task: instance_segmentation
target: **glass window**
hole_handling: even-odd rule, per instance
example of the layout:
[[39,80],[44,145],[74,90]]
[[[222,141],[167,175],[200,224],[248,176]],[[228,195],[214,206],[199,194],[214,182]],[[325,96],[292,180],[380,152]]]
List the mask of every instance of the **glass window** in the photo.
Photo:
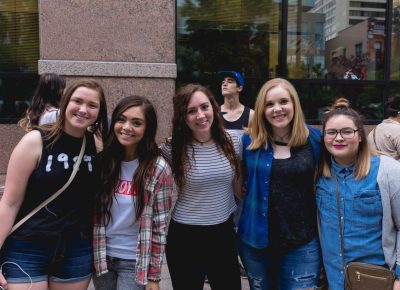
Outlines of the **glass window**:
[[28,101],[32,94],[38,78],[37,73],[37,65],[39,57],[39,34],[38,11],[38,0],[0,0],[0,100],[0,121],[5,122],[8,120],[14,121],[21,116],[29,105]]
[[[374,3],[365,3],[361,1],[351,1],[350,7],[358,7],[357,9],[349,8],[344,1],[315,1],[293,0],[289,2],[288,17],[287,60],[289,78],[300,78],[317,79],[315,78],[358,80],[383,80],[384,58],[385,18],[387,0],[379,0]],[[380,49],[376,48],[377,43],[381,44]],[[363,49],[361,54],[359,48]]]
[[213,1],[197,0],[177,0],[177,54],[178,76],[180,80],[195,78],[213,78],[218,70],[229,69],[239,70],[245,76],[246,80],[255,77],[264,79],[277,76],[278,58],[280,47],[280,17],[281,5],[279,0],[217,0]]
[[396,80],[400,80],[400,0],[393,0],[392,28],[391,41],[391,71],[390,73],[391,79]]
[[377,85],[358,85],[358,82],[351,82],[341,85],[329,84],[323,85],[316,83],[306,84],[300,81],[293,81],[294,84],[299,94],[301,101],[304,113],[310,123],[319,123],[323,116],[323,114],[332,104],[334,100],[340,97],[345,97],[350,101],[351,107],[359,112],[368,123],[369,121],[383,118],[383,107],[382,103],[383,97],[383,86]]
[[[211,88],[218,100],[223,101],[220,92],[220,84],[216,82],[215,73],[221,69],[235,69],[245,74],[246,84],[240,100],[252,108],[259,90],[265,81],[274,77],[285,77],[294,84],[298,90],[307,121],[318,123],[324,110],[338,97],[345,96],[351,101],[352,107],[359,111],[371,124],[383,118],[383,110],[382,103],[393,88],[400,87],[400,0],[351,1],[324,0],[217,0],[213,1],[199,0],[177,0],[177,53],[178,75],[177,86],[190,82],[199,82]],[[392,25],[390,57],[387,47],[389,37],[386,33],[387,24]],[[387,7],[393,7],[393,11],[387,11]],[[392,1],[393,6],[387,4]]]

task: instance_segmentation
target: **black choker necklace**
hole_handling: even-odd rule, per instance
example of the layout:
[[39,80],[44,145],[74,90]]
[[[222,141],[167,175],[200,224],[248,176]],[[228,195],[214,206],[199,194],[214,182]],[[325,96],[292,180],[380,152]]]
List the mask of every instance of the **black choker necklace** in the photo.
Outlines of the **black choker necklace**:
[[193,136],[192,137],[196,142],[201,144],[201,146],[204,146],[204,144],[209,142],[212,138],[212,135],[208,140],[204,141],[201,141],[196,138]]
[[275,140],[273,140],[273,143],[280,146],[288,146],[288,143]]

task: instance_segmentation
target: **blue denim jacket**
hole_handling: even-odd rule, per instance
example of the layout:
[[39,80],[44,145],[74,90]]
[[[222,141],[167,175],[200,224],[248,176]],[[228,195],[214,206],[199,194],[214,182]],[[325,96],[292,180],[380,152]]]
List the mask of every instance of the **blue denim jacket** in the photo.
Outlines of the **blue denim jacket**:
[[380,160],[377,156],[372,156],[370,172],[366,177],[361,180],[356,180],[353,175],[354,165],[346,167],[340,166],[332,159],[331,171],[332,173],[332,178],[319,177],[317,184],[316,196],[320,223],[320,228],[321,244],[324,264],[329,284],[331,290],[344,290],[344,284],[343,265],[341,255],[340,237],[337,210],[337,204],[334,173],[336,171],[340,201],[340,209],[343,235],[345,264],[354,261],[369,263],[377,265],[385,265],[385,259],[382,247],[382,218],[383,212],[382,208],[381,195],[377,181]]
[[[240,240],[255,248],[265,248],[268,244],[268,199],[270,175],[273,158],[273,147],[269,142],[267,150],[263,147],[256,150],[250,150],[246,148],[251,144],[251,140],[248,134],[244,134],[242,138],[243,148],[243,159],[246,165],[246,180],[247,184],[242,213],[239,223],[239,228],[238,232]],[[320,154],[320,147],[321,133],[318,129],[308,126],[310,132],[309,139],[312,147],[315,164],[318,165]]]

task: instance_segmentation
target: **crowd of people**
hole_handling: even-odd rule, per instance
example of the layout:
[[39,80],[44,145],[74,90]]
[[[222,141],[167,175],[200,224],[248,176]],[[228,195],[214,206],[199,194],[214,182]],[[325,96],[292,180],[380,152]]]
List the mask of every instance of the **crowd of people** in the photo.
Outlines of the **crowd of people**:
[[77,80],[67,86],[63,78],[55,74],[41,75],[31,106],[19,124],[27,132],[14,149],[9,160],[3,197],[0,201],[0,289],[17,290],[86,290],[92,278],[95,290],[160,290],[162,260],[165,255],[174,290],[202,290],[206,279],[214,290],[241,290],[241,276],[245,275],[252,290],[266,290],[317,289],[326,280],[330,290],[348,289],[348,265],[355,262],[381,266],[393,275],[392,290],[400,290],[400,220],[400,96],[392,96],[386,103],[387,118],[367,136],[360,116],[345,98],[336,99],[322,121],[322,130],[307,125],[296,89],[289,81],[279,78],[270,79],[260,88],[253,110],[239,102],[245,83],[240,72],[226,70],[219,73],[223,103],[220,107],[210,90],[199,84],[188,84],[177,89],[173,100],[172,135],[160,144],[156,144],[157,116],[154,106],[146,97],[133,95],[122,98],[108,117],[105,93],[100,84],[90,79]]

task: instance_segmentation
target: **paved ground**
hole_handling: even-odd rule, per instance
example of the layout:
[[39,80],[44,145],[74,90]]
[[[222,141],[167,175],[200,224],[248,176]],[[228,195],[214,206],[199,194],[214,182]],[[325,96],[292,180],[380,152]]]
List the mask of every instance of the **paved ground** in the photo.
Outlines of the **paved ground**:
[[[160,290],[173,290],[167,266],[164,258],[164,263],[162,269],[162,279],[160,283]],[[247,279],[242,279],[242,290],[249,290],[249,287]],[[211,290],[211,287],[207,284],[205,284],[204,289],[205,290]],[[94,290],[92,283],[91,283],[88,289],[89,290]],[[229,277],[226,278],[229,279]]]

